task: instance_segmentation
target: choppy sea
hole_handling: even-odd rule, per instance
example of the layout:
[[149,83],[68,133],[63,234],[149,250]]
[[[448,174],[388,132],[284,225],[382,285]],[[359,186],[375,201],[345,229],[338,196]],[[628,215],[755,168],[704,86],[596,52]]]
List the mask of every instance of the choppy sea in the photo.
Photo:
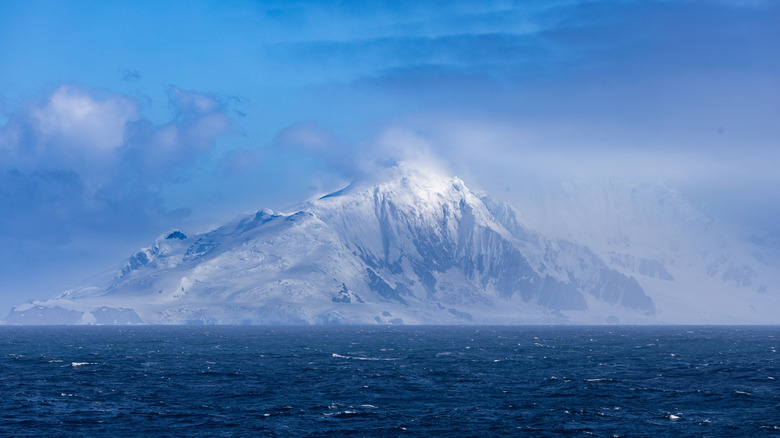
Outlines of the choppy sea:
[[780,327],[198,327],[5,327],[0,327],[0,436],[492,436],[580,436],[629,437],[780,436]]

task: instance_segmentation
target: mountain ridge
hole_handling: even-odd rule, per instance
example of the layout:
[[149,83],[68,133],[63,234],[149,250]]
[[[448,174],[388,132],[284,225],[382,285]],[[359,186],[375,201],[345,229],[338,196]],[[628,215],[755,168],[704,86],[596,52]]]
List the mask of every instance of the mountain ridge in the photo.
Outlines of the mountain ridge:
[[602,323],[622,321],[647,324],[663,320],[654,299],[636,279],[637,273],[661,281],[674,281],[663,263],[615,255],[609,259],[572,240],[546,237],[520,221],[520,216],[511,206],[471,192],[462,181],[402,163],[369,179],[305,203],[288,213],[264,209],[204,233],[189,235],[175,229],[131,256],[107,285],[68,291],[50,300],[34,302],[14,308],[5,321],[12,324],[57,323],[82,324],[152,323],[157,324],[327,324]]

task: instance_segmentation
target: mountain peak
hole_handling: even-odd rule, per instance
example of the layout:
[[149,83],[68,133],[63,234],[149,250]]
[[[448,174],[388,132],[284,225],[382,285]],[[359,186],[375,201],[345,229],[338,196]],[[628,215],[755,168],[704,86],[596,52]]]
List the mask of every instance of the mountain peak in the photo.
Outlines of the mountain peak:
[[394,165],[364,176],[352,182],[347,186],[337,191],[324,195],[318,199],[325,199],[339,197],[352,193],[364,191],[368,189],[378,189],[385,191],[409,192],[419,194],[430,192],[441,192],[449,185],[464,187],[463,181],[456,177],[448,177],[439,169],[435,167],[427,167],[400,161]]

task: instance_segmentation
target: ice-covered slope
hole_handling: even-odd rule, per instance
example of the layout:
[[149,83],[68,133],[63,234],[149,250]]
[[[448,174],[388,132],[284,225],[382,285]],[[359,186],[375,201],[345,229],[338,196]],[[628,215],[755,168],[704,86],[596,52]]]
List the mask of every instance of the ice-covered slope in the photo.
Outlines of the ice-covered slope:
[[9,323],[232,323],[374,323],[413,324],[606,322],[610,321],[653,322],[658,314],[655,303],[632,274],[619,271],[587,247],[562,239],[550,240],[522,224],[511,207],[474,194],[458,178],[450,178],[401,164],[376,177],[374,182],[358,183],[287,213],[264,210],[205,233],[188,236],[179,231],[170,233],[130,257],[109,284],[69,291],[54,299],[17,306],[5,320]]

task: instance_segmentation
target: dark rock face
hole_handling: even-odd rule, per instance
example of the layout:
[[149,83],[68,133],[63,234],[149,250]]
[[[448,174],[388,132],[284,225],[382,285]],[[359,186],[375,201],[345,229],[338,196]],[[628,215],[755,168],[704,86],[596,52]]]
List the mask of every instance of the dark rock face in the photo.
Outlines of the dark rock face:
[[171,239],[186,240],[187,236],[183,233],[182,232],[177,230],[173,232],[166,236],[166,239]]

